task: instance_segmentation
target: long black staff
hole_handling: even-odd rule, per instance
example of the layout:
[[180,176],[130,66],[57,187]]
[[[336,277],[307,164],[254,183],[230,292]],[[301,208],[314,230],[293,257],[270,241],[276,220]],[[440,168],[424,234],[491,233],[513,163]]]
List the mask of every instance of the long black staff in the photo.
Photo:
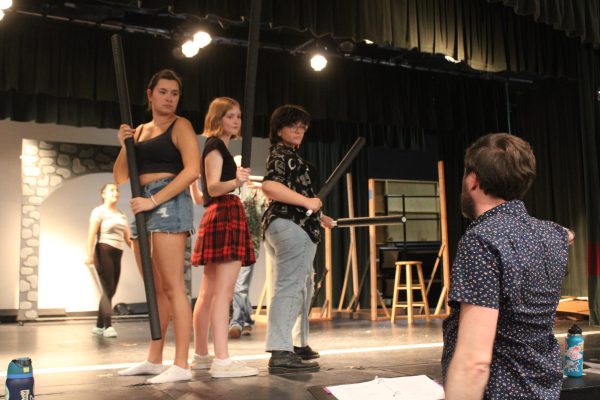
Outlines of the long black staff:
[[336,226],[340,228],[349,227],[356,227],[378,225],[386,225],[401,224],[406,223],[407,219],[404,215],[395,215],[391,216],[367,217],[341,218],[337,219],[339,220],[334,221]]
[[261,8],[261,0],[252,0],[250,12],[248,42],[246,66],[245,85],[243,112],[243,116],[245,121],[242,125],[242,155],[241,166],[248,169],[251,165],[251,156],[252,132],[254,125],[254,111],[258,57]]
[[[359,137],[348,151],[340,162],[333,171],[317,194],[317,197],[322,200],[326,197],[349,167],[358,154],[358,153],[365,144],[367,140],[363,137]],[[312,210],[307,210],[306,215],[309,216],[312,214]]]
[[[138,242],[141,258],[143,279],[144,283],[149,316],[150,327],[152,340],[161,340],[160,320],[158,312],[154,282],[147,236],[145,216],[141,211],[135,215],[138,234]],[[115,67],[116,79],[122,124],[123,123],[133,127],[125,66],[123,48],[120,35],[114,33],[111,38],[113,57]],[[124,141],[126,151],[129,174],[131,186],[132,197],[141,197],[141,190],[135,154],[133,139],[130,137]]]

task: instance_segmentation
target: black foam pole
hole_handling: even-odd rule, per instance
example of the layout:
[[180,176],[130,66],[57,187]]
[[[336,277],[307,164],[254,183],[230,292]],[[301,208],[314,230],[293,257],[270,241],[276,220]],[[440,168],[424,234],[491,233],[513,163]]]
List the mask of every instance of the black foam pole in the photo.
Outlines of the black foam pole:
[[243,112],[244,123],[242,125],[242,157],[241,166],[245,168],[249,168],[251,164],[251,151],[253,130],[257,67],[258,63],[259,40],[261,8],[261,0],[252,0],[251,5],[249,23],[248,45],[247,52],[244,99]]
[[[354,143],[334,170],[327,179],[317,194],[316,197],[322,200],[326,197],[344,174],[367,141],[364,137],[358,137]],[[312,214],[312,210],[307,210],[306,215],[309,216]]]
[[340,218],[335,222],[337,222],[336,226],[341,228],[346,227],[372,226],[375,225],[385,225],[402,224],[406,222],[407,218],[403,215],[397,215],[393,216],[367,217],[344,218]]
[[317,197],[323,200],[327,196],[343,175],[350,166],[352,162],[356,157],[361,149],[366,143],[366,139],[363,137],[359,137],[354,143],[334,170],[327,179],[326,181],[317,194]]
[[[152,340],[160,340],[161,336],[160,323],[158,311],[154,281],[150,256],[148,238],[146,228],[146,223],[144,213],[138,213],[135,215],[138,234],[138,242],[141,259],[143,280],[144,284],[149,315],[150,328]],[[132,126],[133,124],[131,113],[129,95],[126,74],[123,48],[120,35],[114,33],[111,38],[113,57],[115,67],[116,79],[120,109],[122,123]],[[125,146],[131,187],[132,197],[141,197],[141,190],[135,154],[133,139],[129,138],[125,140]]]

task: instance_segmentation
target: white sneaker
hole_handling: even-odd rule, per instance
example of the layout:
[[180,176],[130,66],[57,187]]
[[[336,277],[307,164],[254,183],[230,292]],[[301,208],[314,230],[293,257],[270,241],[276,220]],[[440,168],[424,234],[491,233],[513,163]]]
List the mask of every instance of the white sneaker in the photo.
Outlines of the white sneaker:
[[146,361],[140,363],[119,371],[116,373],[120,376],[150,375],[154,375],[161,374],[165,370],[163,364],[157,364],[151,363],[146,360]]
[[172,365],[172,366],[160,374],[152,378],[146,380],[147,383],[155,384],[168,383],[178,382],[183,381],[190,381],[192,378],[192,374],[190,368],[182,368],[176,365]]
[[105,328],[103,333],[103,337],[108,338],[115,338],[119,335],[117,335],[117,331],[111,326],[107,328]]
[[208,354],[203,356],[196,354],[194,354],[190,362],[190,368],[193,370],[197,370],[208,369],[211,367],[214,357],[214,356]]
[[243,363],[238,361],[233,361],[227,365],[218,365],[213,362],[209,372],[213,378],[229,378],[242,377],[253,376],[258,375],[259,372],[257,368],[247,366]]
[[103,335],[105,329],[100,327],[94,326],[91,331],[92,334],[99,335]]

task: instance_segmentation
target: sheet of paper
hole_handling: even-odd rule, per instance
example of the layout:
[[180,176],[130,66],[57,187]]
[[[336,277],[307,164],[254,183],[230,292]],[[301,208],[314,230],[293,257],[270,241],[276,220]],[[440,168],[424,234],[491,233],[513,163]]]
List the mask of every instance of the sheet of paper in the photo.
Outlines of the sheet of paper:
[[326,388],[339,400],[362,400],[367,399],[390,400],[437,400],[444,399],[444,393],[443,388],[428,377],[424,375],[414,376],[392,378],[377,378],[371,381],[354,384],[331,386]]

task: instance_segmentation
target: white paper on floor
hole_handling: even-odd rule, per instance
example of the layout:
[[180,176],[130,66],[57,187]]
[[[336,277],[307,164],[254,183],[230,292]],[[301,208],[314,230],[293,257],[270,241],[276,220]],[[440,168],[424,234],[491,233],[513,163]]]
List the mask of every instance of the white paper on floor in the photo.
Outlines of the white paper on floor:
[[361,383],[332,386],[328,386],[327,390],[331,393],[339,400],[362,400],[366,399],[391,400],[437,400],[444,399],[444,392],[442,387],[437,383],[425,375],[420,375],[416,376],[412,376],[392,378],[375,378],[374,380]]

